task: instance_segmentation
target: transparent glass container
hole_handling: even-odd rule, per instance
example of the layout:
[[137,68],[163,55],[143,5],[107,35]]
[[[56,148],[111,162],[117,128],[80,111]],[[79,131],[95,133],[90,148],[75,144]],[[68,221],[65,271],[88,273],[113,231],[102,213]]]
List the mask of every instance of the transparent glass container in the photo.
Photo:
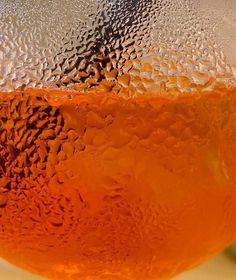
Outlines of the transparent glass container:
[[51,279],[116,280],[144,280],[168,279],[203,262],[226,248],[236,241],[236,160],[236,90],[236,0],[230,0],[75,0],[55,1],[1,0],[0,8],[0,256],[22,268]]
[[142,93],[148,91],[159,93],[163,88],[169,91],[176,89],[182,91],[210,90],[220,83],[235,83],[236,40],[235,29],[235,1],[231,0],[222,1],[216,0],[187,0],[171,1],[167,0],[151,1],[140,0],[124,1],[120,0],[116,1],[109,0],[105,1],[35,1],[5,1],[0,4],[1,29],[0,78],[0,88],[6,92],[23,86],[32,87],[49,87],[72,88],[82,90],[97,87],[106,91],[111,90],[118,92],[122,89],[132,94]]

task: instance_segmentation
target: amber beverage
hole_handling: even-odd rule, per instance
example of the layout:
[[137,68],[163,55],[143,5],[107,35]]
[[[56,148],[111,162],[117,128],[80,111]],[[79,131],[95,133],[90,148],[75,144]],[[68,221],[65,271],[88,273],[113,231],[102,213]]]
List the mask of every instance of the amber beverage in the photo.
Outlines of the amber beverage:
[[146,280],[167,279],[202,262],[236,241],[236,161],[236,88],[225,88],[207,93],[198,93],[173,97],[149,96],[126,97],[109,93],[100,93],[95,91],[85,94],[74,91],[50,90],[25,90],[0,94],[0,256],[21,267],[50,279],[101,280]]
[[5,0],[0,2],[0,257],[20,267],[49,279],[60,280],[166,280],[205,261],[236,241],[236,43],[235,0],[113,0],[55,0],[51,1]]

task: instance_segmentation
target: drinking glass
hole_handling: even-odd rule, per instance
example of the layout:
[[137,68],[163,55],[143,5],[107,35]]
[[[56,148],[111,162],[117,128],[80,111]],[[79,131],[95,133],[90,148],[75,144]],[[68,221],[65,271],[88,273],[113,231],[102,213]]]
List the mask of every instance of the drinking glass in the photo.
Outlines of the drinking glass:
[[20,267],[50,279],[117,280],[145,280],[168,279],[203,262],[232,244],[236,241],[236,12],[236,0],[200,0],[48,0],[1,0],[0,5],[0,230],[0,256]]

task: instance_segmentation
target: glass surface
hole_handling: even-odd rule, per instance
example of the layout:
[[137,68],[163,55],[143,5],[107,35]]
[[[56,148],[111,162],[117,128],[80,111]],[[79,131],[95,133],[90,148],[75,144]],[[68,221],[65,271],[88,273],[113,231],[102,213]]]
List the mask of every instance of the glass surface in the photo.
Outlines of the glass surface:
[[219,82],[235,83],[236,44],[235,25],[236,2],[232,0],[180,0],[176,1],[164,0],[133,0],[129,1],[121,0],[114,1],[110,0],[97,1],[93,0],[49,1],[3,0],[0,4],[1,51],[0,56],[0,86],[3,91],[12,90],[26,85],[32,87],[53,86],[82,89],[94,87],[117,91],[121,88],[135,94],[147,91],[157,93],[164,87],[186,91],[200,89],[210,90]]
[[5,0],[0,2],[0,223],[0,256],[24,269],[51,279],[116,280],[153,280],[170,278],[203,262],[236,241],[236,112],[236,4],[235,0],[221,1],[186,0],[78,1],[21,1]]

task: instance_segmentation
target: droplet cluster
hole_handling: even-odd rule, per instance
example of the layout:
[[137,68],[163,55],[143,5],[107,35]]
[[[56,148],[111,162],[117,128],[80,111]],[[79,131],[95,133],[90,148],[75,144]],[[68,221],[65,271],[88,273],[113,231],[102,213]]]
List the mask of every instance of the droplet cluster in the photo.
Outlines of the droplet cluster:
[[[0,51],[0,88],[5,91],[10,91],[24,86],[31,87],[48,87],[73,88],[84,92],[94,87],[101,91],[111,91],[128,95],[145,94],[162,94],[171,93],[176,91],[183,92],[208,91],[225,83],[235,84],[235,62],[232,56],[234,43],[233,21],[236,7],[228,3],[224,9],[217,10],[218,6],[213,3],[205,7],[203,1],[181,0],[177,1],[165,0],[157,0],[149,1],[145,0],[91,1],[51,1],[47,3],[38,2],[33,5],[30,1],[7,1],[0,4],[0,26],[1,30]],[[228,18],[223,21],[219,27],[219,18]]]

